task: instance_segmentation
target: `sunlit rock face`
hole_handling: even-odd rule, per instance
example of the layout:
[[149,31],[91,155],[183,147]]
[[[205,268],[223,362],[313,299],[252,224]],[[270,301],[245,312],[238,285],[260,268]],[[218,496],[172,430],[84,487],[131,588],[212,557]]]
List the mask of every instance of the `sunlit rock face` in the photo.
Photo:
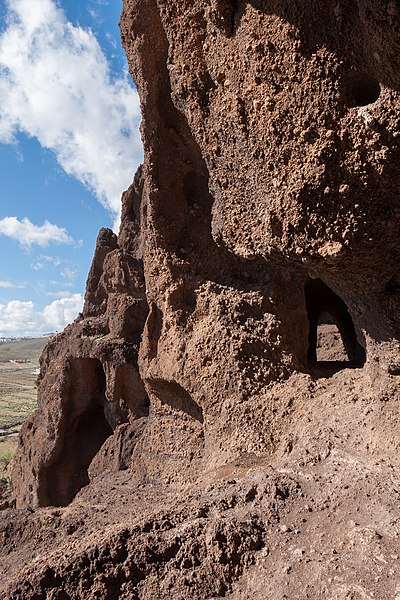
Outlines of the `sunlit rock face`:
[[[141,100],[144,162],[123,198],[120,233],[101,229],[88,279],[83,314],[48,345],[41,358],[37,412],[24,424],[12,477],[17,508],[37,508],[12,512],[0,529],[6,547],[0,566],[7,575],[7,597],[29,599],[52,593],[87,598],[87,589],[103,598],[219,598],[244,599],[397,598],[399,461],[400,289],[399,253],[400,7],[395,1],[189,0],[124,0],[120,34]],[[34,561],[28,538],[43,521]]]
[[[150,218],[169,250],[185,249],[184,264],[201,263],[200,246],[219,253],[246,266],[233,266],[239,276],[257,263],[256,271],[268,277],[271,289],[277,272],[290,278],[296,274],[323,278],[348,304],[363,345],[392,338],[395,326],[389,316],[397,302],[388,290],[398,269],[399,199],[399,76],[397,58],[400,47],[398,26],[399,8],[395,2],[228,2],[181,2],[155,2],[152,8],[139,2],[126,5],[122,31],[132,70],[142,96],[144,142],[147,149],[146,176]],[[299,284],[284,282],[284,290],[292,289],[282,306],[301,303],[295,297]],[[210,192],[207,210],[200,180]],[[212,237],[211,243],[198,240],[202,231]],[[290,342],[290,351],[300,358],[301,351]],[[202,166],[194,169],[194,151]],[[153,29],[145,26],[152,11]],[[193,200],[195,188],[204,203]],[[197,243],[190,228],[196,228]]]
[[[120,29],[132,74],[142,100],[145,160],[124,198],[120,236],[101,230],[88,281],[83,315],[51,343],[42,357],[38,413],[23,430],[21,447],[15,465],[15,491],[20,504],[67,504],[92,477],[112,465],[126,465],[135,477],[160,478],[177,486],[195,480],[205,465],[218,466],[240,453],[271,453],[277,444],[277,434],[284,426],[286,400],[271,399],[271,389],[299,373],[309,373],[315,358],[318,320],[327,309],[343,334],[350,365],[360,367],[373,379],[399,371],[399,142],[399,9],[396,2],[232,2],[222,0],[161,2],[133,0],[125,2]],[[80,443],[85,445],[83,464],[77,475],[73,456]],[[89,442],[82,433],[86,418],[98,424]],[[114,459],[125,438],[133,458]],[[324,305],[324,289],[336,305]],[[126,435],[126,423],[136,430]],[[84,383],[98,378],[98,385]]]
[[238,2],[158,2],[158,9],[165,34],[165,63],[173,104],[185,118],[198,144],[209,175],[209,187],[213,197],[212,237],[239,256],[273,258],[275,253],[297,263],[327,271],[332,265],[344,275],[368,264],[371,275],[392,276],[396,250],[398,211],[398,98],[399,76],[397,61],[399,47],[396,2],[358,2]]

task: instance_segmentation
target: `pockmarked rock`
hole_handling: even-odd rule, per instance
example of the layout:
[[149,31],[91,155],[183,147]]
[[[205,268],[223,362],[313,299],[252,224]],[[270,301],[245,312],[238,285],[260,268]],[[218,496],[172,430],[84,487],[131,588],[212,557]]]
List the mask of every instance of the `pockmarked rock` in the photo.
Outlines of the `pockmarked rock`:
[[88,279],[83,313],[48,345],[41,358],[37,412],[24,424],[12,473],[15,507],[3,511],[4,558],[0,562],[4,598],[68,597],[145,598],[280,600],[284,598],[395,598],[399,588],[399,545],[400,201],[400,8],[391,0],[302,1],[276,0],[124,0],[120,28],[130,70],[141,99],[144,161],[123,197],[120,232],[101,229]]

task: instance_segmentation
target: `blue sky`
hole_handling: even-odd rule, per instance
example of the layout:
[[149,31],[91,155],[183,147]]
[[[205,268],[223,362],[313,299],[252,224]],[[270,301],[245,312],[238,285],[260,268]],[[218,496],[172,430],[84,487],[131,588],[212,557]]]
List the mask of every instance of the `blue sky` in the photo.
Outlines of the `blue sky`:
[[143,158],[138,130],[140,115],[137,94],[127,72],[126,60],[120,44],[118,24],[121,7],[119,0],[0,0],[0,256],[0,336],[36,335],[61,329],[74,318],[81,308],[86,278],[92,258],[98,230],[104,226],[117,228],[121,193],[130,184],[137,166]]

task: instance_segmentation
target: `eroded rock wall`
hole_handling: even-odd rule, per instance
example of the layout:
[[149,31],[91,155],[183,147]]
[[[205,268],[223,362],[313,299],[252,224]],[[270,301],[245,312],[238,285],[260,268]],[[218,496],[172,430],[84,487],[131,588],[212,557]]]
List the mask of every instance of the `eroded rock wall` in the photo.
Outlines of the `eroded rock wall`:
[[[308,322],[304,287],[309,278],[327,283],[347,310],[358,339],[351,342],[366,362],[365,376],[377,386],[399,362],[398,295],[397,286],[399,217],[399,81],[394,58],[399,45],[398,12],[395,3],[355,2],[292,3],[288,2],[146,2],[125,2],[121,31],[131,70],[142,100],[145,155],[143,192],[146,198],[148,235],[144,258],[150,312],[141,347],[141,371],[155,410],[162,414],[166,409],[160,382],[176,382],[202,409],[205,429],[204,464],[215,464],[242,452],[270,452],[282,423],[267,431],[271,411],[265,409],[270,386],[297,371],[307,371]],[[164,447],[163,436],[158,440],[157,423],[153,447]],[[171,440],[177,431],[165,427]]]
[[[399,187],[400,92],[399,88],[400,8],[394,0],[299,0],[125,0],[120,30],[131,72],[142,100],[144,163],[124,197],[120,233],[101,230],[87,284],[83,314],[48,345],[41,359],[38,412],[23,426],[12,478],[18,510],[11,509],[0,527],[4,548],[0,569],[5,598],[87,597],[87,593],[108,598],[250,599],[317,598],[398,598],[400,587],[398,575],[400,450],[399,253],[400,214]],[[318,324],[328,314],[327,333],[337,324],[347,361],[322,362],[317,353]]]
[[[399,44],[399,10],[396,2],[367,0],[317,2],[198,0],[125,0],[120,28],[132,75],[141,97],[144,163],[123,200],[122,223],[118,238],[108,230],[101,230],[89,278],[83,315],[49,345],[42,358],[38,412],[24,427],[13,474],[18,505],[66,504],[92,478],[111,468],[130,468],[133,479],[183,485],[194,481],[203,470],[215,468],[244,453],[273,456],[290,415],[302,400],[300,391],[312,368],[309,361],[310,299],[306,300],[305,286],[318,279],[341,299],[353,338],[349,344],[361,350],[365,381],[383,395],[386,379],[400,372],[398,311],[399,307],[399,75],[397,67]],[[78,446],[88,445],[78,476],[74,457]],[[295,381],[292,394],[274,392],[286,380]],[[86,434],[86,420],[96,424],[93,435]]]
[[13,483],[17,506],[30,506],[67,505],[81,488],[87,485],[92,477],[104,471],[129,467],[133,448],[138,438],[139,422],[149,411],[149,400],[138,371],[138,354],[141,337],[148,310],[146,299],[139,229],[140,211],[138,199],[141,185],[139,172],[134,183],[123,197],[123,223],[120,234],[123,244],[111,230],[102,229],[98,237],[92,266],[88,277],[84,308],[74,323],[52,339],[41,356],[41,368],[38,384],[38,410],[22,427],[19,448],[14,462]]
[[[367,1],[309,3],[275,2],[225,2],[158,2],[153,22],[161,18],[166,48],[156,51],[155,39],[147,51],[140,47],[149,4],[127,4],[126,14],[134,19],[123,31],[137,82],[154,80],[156,74],[149,71],[155,54],[168,70],[167,88],[179,115],[183,115],[197,143],[208,173],[208,186],[213,198],[211,228],[215,242],[239,258],[262,260],[263,269],[291,265],[326,280],[349,304],[360,333],[378,342],[394,334],[384,299],[387,286],[398,269],[399,177],[399,126],[398,103],[399,77],[395,57],[399,51],[398,10],[396,3]],[[158,103],[144,97],[145,144],[157,130],[154,108]],[[145,34],[148,41],[157,33],[155,24]],[[152,110],[151,116],[146,114],[147,104]],[[144,59],[146,67],[137,67]]]

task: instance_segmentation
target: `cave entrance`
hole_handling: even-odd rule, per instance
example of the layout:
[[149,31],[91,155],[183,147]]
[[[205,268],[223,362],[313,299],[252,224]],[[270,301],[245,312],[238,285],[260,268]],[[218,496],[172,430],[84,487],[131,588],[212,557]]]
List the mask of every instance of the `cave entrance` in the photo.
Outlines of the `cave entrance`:
[[71,359],[67,385],[65,389],[63,401],[65,410],[56,460],[47,470],[45,497],[40,500],[41,505],[65,506],[70,503],[80,489],[89,483],[88,469],[91,462],[105,441],[113,432],[105,416],[107,401],[105,394],[106,388],[106,377],[101,363],[98,359],[81,358]]
[[309,323],[309,329],[307,359],[311,367],[317,366],[337,370],[345,368],[358,368],[363,366],[366,359],[365,350],[358,341],[353,320],[344,301],[320,279],[309,279],[305,282],[305,292],[306,306]]

